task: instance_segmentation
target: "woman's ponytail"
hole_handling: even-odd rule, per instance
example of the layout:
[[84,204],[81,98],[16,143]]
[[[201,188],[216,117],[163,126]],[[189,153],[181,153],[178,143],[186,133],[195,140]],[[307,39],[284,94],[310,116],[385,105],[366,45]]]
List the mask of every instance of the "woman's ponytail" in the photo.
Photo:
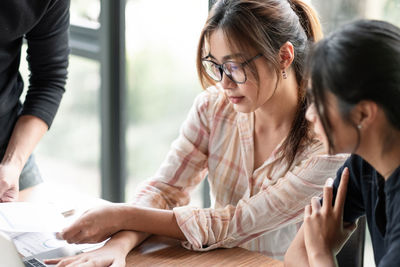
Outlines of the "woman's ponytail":
[[307,4],[301,0],[288,0],[292,8],[299,18],[301,24],[309,40],[316,42],[323,38],[323,34],[322,29],[318,15],[314,9],[314,8]]

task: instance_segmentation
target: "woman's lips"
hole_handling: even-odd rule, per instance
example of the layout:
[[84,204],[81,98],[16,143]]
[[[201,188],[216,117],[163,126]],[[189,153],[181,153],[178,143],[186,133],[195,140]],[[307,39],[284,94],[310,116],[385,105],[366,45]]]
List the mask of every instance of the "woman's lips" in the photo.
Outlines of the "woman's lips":
[[238,97],[230,96],[229,99],[232,103],[237,104],[245,97],[242,96]]

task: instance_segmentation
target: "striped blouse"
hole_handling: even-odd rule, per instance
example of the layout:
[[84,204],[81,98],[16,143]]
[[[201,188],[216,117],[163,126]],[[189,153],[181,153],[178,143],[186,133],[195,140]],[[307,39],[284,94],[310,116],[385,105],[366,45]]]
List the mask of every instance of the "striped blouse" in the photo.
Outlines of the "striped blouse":
[[[258,168],[254,170],[254,139],[253,135],[254,123],[254,113],[240,113],[235,111],[231,103],[225,98],[223,93],[212,87],[203,92],[196,98],[193,106],[181,128],[179,137],[174,141],[165,160],[154,177],[146,181],[139,187],[133,204],[163,209],[172,209],[179,225],[187,240],[182,243],[184,247],[198,251],[205,251],[221,247],[232,247],[239,246],[278,259],[283,259],[284,254],[299,228],[302,221],[304,207],[313,196],[320,196],[326,179],[330,177],[335,177],[336,171],[344,162],[348,155],[324,156],[321,143],[317,142],[297,155],[291,168],[287,172],[285,162],[274,164],[278,156],[274,153]],[[208,177],[213,208],[200,208],[188,206],[191,190],[207,176]],[[279,144],[275,151],[279,149]]]

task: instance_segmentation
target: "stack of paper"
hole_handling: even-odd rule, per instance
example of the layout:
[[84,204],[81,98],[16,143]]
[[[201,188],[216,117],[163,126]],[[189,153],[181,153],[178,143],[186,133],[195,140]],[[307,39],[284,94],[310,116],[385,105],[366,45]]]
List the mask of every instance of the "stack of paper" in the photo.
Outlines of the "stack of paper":
[[0,230],[6,232],[56,232],[61,231],[66,225],[66,221],[55,205],[43,203],[14,202],[13,202],[8,203],[0,203]]
[[54,204],[42,203],[16,202],[12,203],[0,203],[0,230],[11,237],[20,254],[26,257],[34,255],[62,247],[73,246],[82,251],[87,251],[103,246],[104,242],[97,244],[69,245],[66,241],[57,239],[55,233],[59,232],[79,217],[81,212],[77,212],[72,216],[66,218],[61,214],[66,211],[61,209]]

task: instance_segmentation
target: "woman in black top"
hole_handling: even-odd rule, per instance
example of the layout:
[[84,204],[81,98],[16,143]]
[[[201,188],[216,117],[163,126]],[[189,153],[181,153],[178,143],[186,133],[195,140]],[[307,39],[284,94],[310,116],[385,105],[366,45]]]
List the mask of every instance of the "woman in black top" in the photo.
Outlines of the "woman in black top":
[[354,229],[357,218],[366,215],[373,245],[376,266],[400,266],[400,84],[400,29],[388,23],[380,21],[362,20],[350,24],[319,42],[312,53],[310,66],[312,102],[307,112],[307,119],[313,123],[315,131],[323,140],[330,153],[353,153],[340,170],[335,181],[328,179],[324,191],[324,200],[322,206],[319,199],[313,199],[305,209],[304,223],[285,256],[286,266],[336,266],[335,255],[339,251]]

